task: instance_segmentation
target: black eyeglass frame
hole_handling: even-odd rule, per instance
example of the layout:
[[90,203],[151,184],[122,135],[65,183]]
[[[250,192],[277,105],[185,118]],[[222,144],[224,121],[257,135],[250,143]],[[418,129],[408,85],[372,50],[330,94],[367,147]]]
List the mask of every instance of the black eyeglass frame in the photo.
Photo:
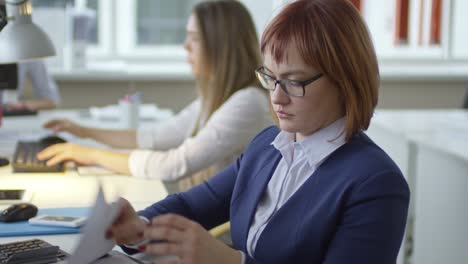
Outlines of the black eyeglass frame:
[[[277,79],[264,72],[265,67],[261,66],[255,70],[256,75],[258,79],[260,79],[259,75],[263,75],[266,76],[274,81],[274,84],[273,89],[266,87],[262,84],[262,87],[268,90],[273,91],[275,90],[278,84],[280,84],[280,88],[289,96],[296,97],[301,97],[305,96],[305,86],[306,86],[321,78],[324,75],[321,73],[319,73],[314,76],[310,79],[303,81],[284,79]],[[286,82],[291,82],[299,84],[302,88],[302,95],[296,95],[290,94],[286,88],[285,83]],[[262,83],[261,79],[259,81]]]

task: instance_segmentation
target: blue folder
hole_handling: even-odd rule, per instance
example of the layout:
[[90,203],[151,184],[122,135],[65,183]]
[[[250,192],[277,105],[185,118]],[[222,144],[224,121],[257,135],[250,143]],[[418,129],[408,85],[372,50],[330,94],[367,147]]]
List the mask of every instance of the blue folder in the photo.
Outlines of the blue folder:
[[[58,234],[71,234],[80,232],[80,228],[52,226],[48,226],[30,225],[27,220],[22,222],[6,223],[0,221],[0,237],[21,236],[43,235]],[[89,207],[69,207],[65,208],[57,208],[39,209],[38,215],[46,214],[50,215],[71,216],[79,217],[83,216],[87,216],[91,208]]]

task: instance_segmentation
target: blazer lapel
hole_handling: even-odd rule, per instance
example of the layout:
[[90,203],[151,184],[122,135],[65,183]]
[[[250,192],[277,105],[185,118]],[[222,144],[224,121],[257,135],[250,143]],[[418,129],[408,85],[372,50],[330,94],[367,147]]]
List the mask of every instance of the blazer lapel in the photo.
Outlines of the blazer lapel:
[[248,232],[252,222],[259,201],[263,195],[268,184],[281,158],[280,153],[275,151],[275,155],[269,157],[270,162],[257,172],[257,175],[253,175],[253,180],[248,186],[249,190],[245,192],[246,194],[245,198],[243,202],[244,204],[243,209],[246,213],[246,218],[249,221],[243,221],[244,225],[243,225],[241,230],[242,236],[245,240],[243,244],[245,250]]

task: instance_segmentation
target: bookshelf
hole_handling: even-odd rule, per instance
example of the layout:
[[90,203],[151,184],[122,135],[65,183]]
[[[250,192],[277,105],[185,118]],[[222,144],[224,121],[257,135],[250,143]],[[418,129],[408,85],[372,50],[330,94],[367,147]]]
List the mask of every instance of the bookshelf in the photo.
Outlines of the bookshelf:
[[389,0],[383,1],[361,0],[361,12],[367,23],[371,32],[378,56],[381,61],[464,61],[468,62],[468,52],[466,48],[468,43],[468,28],[464,25],[468,24],[468,17],[464,16],[463,11],[468,9],[468,1],[464,0]]

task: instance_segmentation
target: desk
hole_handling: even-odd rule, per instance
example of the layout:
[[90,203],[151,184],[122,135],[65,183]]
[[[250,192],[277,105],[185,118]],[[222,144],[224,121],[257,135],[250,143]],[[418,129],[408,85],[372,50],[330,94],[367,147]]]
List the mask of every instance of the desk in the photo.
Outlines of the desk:
[[[103,185],[108,201],[112,201],[117,196],[121,196],[129,200],[137,210],[142,209],[151,204],[164,198],[168,194],[161,181],[136,179],[131,177],[120,175],[98,176],[81,176],[74,170],[63,173],[13,173],[10,166],[0,168],[0,187],[5,188],[24,188],[34,191],[32,202],[40,208],[56,207],[91,206],[94,201],[99,182]],[[0,135],[8,135],[0,138],[0,155],[11,155],[14,149],[16,139],[14,135],[15,131],[31,137],[40,137],[44,131],[40,128],[43,123],[53,117],[67,117],[81,124],[94,125],[95,120],[80,117],[79,111],[50,111],[41,113],[37,116],[31,117],[4,118],[3,126],[0,130]],[[36,236],[58,246],[70,253],[78,239],[78,234],[66,235]],[[4,243],[32,238],[33,237],[12,237],[0,238],[0,243]],[[111,122],[98,122],[101,127],[114,127],[118,125]],[[89,144],[97,144],[90,141]]]
[[[151,204],[164,198],[167,193],[161,181],[136,179],[131,177],[119,175],[94,177],[95,176],[80,176],[74,171],[63,173],[54,174],[50,173],[38,174],[12,174],[9,167],[0,168],[0,185],[3,188],[24,188],[35,192],[31,202],[40,208],[61,207],[69,207],[92,206],[97,192],[99,181],[103,185],[106,195],[107,201],[113,201],[117,196],[121,196],[129,200],[132,204],[138,210],[142,209]],[[51,236],[40,236],[40,238],[45,240],[50,243],[58,245],[66,251],[70,252],[77,240],[78,235],[55,235]],[[0,243],[26,239],[32,237],[8,237],[6,238],[0,238]]]
[[[411,258],[413,264],[449,263],[465,263],[468,258],[468,232],[466,226],[468,222],[468,212],[466,205],[468,201],[468,193],[465,189],[468,184],[468,111],[462,110],[382,110],[376,112],[368,133],[395,161],[399,165],[406,177],[412,192],[409,214],[409,219],[405,243],[414,241],[408,245],[412,254]],[[409,256],[401,255],[398,263],[403,263]]]

